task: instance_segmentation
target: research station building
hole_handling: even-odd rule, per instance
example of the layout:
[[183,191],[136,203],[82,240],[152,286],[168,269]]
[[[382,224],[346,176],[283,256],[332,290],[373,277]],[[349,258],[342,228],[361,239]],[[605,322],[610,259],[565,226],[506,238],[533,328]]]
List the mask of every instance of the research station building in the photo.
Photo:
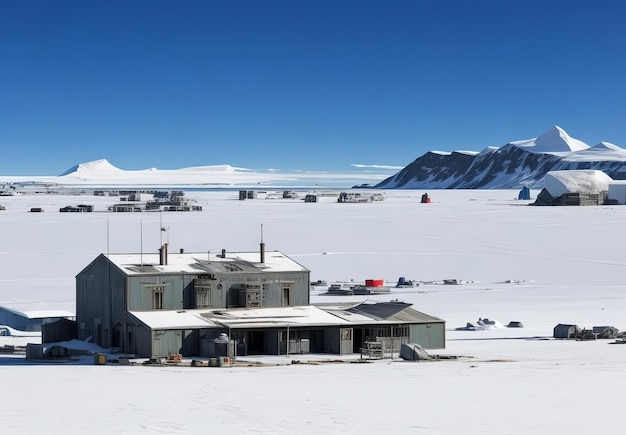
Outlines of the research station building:
[[118,348],[121,353],[145,357],[161,357],[175,354],[210,357],[218,355],[226,345],[229,355],[309,353],[358,353],[366,341],[378,338],[392,339],[400,343],[415,342],[428,349],[445,348],[445,321],[414,310],[403,302],[334,304],[330,306],[310,305],[310,271],[279,251],[266,251],[263,243],[258,252],[205,252],[201,253],[169,252],[166,244],[155,254],[101,254],[76,276],[76,322],[78,339],[88,339],[105,348]]

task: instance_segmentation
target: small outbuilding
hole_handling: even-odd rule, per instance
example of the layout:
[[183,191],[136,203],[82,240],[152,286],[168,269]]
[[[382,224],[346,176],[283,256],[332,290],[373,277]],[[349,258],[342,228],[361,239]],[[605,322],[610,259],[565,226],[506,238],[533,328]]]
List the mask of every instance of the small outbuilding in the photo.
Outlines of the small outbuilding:
[[614,180],[609,183],[608,190],[608,204],[621,205],[626,205],[626,180]]
[[544,182],[544,187],[538,195],[536,200],[533,205],[553,206],[564,205],[604,205],[608,199],[608,193],[609,185],[613,180],[603,172],[599,170],[562,170],[560,171],[550,171],[545,175]]
[[576,338],[582,333],[582,329],[578,325],[570,324],[559,324],[554,327],[553,333],[553,337],[555,338],[568,339],[572,339]]
[[518,200],[530,200],[530,188],[526,186],[523,186],[518,195]]
[[599,339],[612,339],[616,338],[619,334],[619,330],[612,326],[594,326],[592,329],[593,334]]
[[427,360],[433,359],[419,344],[413,343],[406,343],[402,345],[400,351],[400,358],[410,361]]
[[508,328],[522,328],[525,326],[519,321],[511,321],[505,326]]
[[40,332],[43,324],[55,322],[60,319],[74,319],[75,313],[69,310],[64,306],[56,306],[42,302],[6,302],[0,305],[0,325],[6,325],[20,331],[33,331]]

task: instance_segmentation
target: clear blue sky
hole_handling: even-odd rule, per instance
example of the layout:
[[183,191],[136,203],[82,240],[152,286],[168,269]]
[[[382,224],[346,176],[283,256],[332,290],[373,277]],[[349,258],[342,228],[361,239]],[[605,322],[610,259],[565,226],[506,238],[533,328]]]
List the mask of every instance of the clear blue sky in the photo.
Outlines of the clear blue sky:
[[604,139],[626,148],[626,2],[615,0],[591,1],[563,0],[458,0],[380,0],[188,1],[7,0],[0,2],[0,175],[57,175],[76,164],[104,158],[121,169],[170,168],[222,164],[258,169],[347,171],[353,163],[405,166],[429,150],[479,149],[534,137],[557,124],[572,136],[593,145]]

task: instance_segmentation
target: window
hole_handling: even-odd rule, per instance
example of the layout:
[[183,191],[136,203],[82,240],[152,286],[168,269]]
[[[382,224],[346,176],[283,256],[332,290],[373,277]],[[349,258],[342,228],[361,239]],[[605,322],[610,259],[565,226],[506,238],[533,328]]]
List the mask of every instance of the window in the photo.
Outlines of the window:
[[350,328],[341,328],[341,340],[351,340],[352,338],[352,329]]
[[200,308],[209,307],[210,305],[210,296],[209,289],[205,288],[199,288],[197,289],[196,290],[196,308]]
[[282,297],[281,305],[284,306],[294,306],[294,284],[292,283],[282,283],[282,293],[281,297]]
[[163,309],[163,299],[164,287],[155,287],[157,286],[153,287],[153,309],[155,310],[159,310]]

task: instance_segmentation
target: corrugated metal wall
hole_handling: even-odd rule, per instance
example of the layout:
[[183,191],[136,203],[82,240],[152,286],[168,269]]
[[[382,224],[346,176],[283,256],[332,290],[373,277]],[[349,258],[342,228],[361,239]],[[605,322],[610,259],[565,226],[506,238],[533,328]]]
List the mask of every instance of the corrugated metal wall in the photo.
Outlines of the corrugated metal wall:
[[30,319],[13,312],[0,307],[0,325],[4,325],[22,331],[41,331],[41,324],[48,323],[59,319],[55,318]]
[[183,331],[179,330],[156,330],[152,332],[153,342],[151,357],[166,357],[169,355],[181,353],[183,338]]
[[74,321],[62,318],[56,321],[41,326],[42,334],[42,343],[51,343],[63,341],[68,341],[77,338],[77,333],[76,322]]
[[431,324],[425,324],[409,325],[409,331],[410,335],[409,339],[411,343],[417,343],[425,349],[441,349],[445,348],[445,323],[435,323]]
[[[119,321],[125,312],[125,298],[124,294],[125,278],[116,267],[110,266],[106,257],[101,255],[76,276],[76,319],[78,327],[78,337],[81,341],[91,336],[94,342],[105,347],[110,346],[110,336],[111,326],[115,321]],[[96,324],[105,325],[98,330]]]
[[230,289],[236,289],[246,285],[260,285],[263,290],[262,301],[262,307],[278,307],[283,306],[283,287],[290,287],[293,289],[289,303],[290,306],[296,306],[309,305],[310,296],[309,281],[309,272],[261,272],[263,273],[216,274],[217,283],[215,286],[220,289],[222,296],[222,300],[226,305],[219,307],[215,307],[212,300],[212,305],[216,308],[226,308],[238,306],[238,292],[234,292]]
[[[162,309],[185,309],[195,307],[195,297],[193,289],[193,280],[198,276],[184,274],[133,276],[127,277],[108,261],[105,255],[101,255],[76,276],[76,301],[78,337],[83,340],[91,336],[95,343],[105,346],[111,346],[113,339],[113,327],[120,324],[126,310],[154,310],[154,291],[157,286],[163,287]],[[263,306],[282,306],[287,303],[294,306],[308,305],[310,300],[309,287],[309,271],[302,272],[271,272],[226,274],[216,275],[215,286],[211,295],[212,306],[216,308],[228,308],[228,291],[233,286],[255,282],[263,285],[266,290],[263,296]],[[292,291],[285,297],[284,287],[291,287]]]
[[[183,309],[183,293],[185,286],[190,281],[184,279],[183,275],[153,275],[149,276],[132,276],[128,278],[128,309],[131,311],[151,310],[155,309],[172,310]],[[153,302],[154,298],[154,292],[162,288],[162,307],[155,307]]]

